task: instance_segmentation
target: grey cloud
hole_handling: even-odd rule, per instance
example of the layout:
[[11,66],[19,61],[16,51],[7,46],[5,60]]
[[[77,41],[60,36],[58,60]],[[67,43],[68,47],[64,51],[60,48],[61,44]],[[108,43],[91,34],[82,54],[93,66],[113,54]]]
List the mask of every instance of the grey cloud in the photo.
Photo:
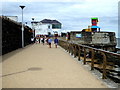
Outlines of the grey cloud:
[[[71,7],[76,4],[78,5],[85,4],[85,2],[75,3],[77,2],[5,2],[7,3],[3,3],[3,14],[6,15],[14,16],[18,15],[19,19],[20,22],[21,20],[21,8],[20,10],[19,5],[24,5],[26,6],[24,10],[24,19],[25,23],[26,21],[30,23],[32,17],[35,17],[35,20],[39,21],[45,18],[53,18],[59,20],[63,25],[63,29],[70,29],[68,30],[76,29],[80,30],[84,28],[88,28],[86,27],[91,24],[90,18],[95,16],[99,18],[99,25],[102,29],[103,30],[109,30],[109,29],[113,30],[117,30],[117,17],[116,12],[113,12],[113,14],[109,15],[110,14],[105,11],[102,11],[104,7],[101,7],[101,11],[97,11],[97,8],[93,8],[96,10],[88,9],[92,11],[85,11],[87,10],[83,8],[73,9],[68,10],[70,11],[61,12],[61,10],[69,9],[69,7]],[[96,11],[98,12],[93,12]],[[94,6],[94,3],[93,4]]]

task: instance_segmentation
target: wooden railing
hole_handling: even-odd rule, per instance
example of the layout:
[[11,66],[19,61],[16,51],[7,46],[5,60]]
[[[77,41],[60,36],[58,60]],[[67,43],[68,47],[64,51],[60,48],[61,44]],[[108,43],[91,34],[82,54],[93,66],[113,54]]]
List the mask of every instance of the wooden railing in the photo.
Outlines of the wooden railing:
[[102,66],[101,70],[102,72],[102,79],[106,79],[107,77],[107,71],[110,70],[105,67],[108,67],[108,63],[107,65],[108,61],[107,62],[109,54],[111,56],[117,57],[120,62],[120,54],[115,53],[107,51],[100,49],[95,48],[83,45],[75,43],[74,41],[74,43],[69,41],[61,40],[59,40],[59,45],[63,48],[68,52],[72,54],[70,55],[74,55],[74,57],[78,57],[78,61],[82,60],[80,59],[83,58],[83,63],[84,65],[87,64],[88,61],[87,60],[88,57],[86,56],[89,55],[89,59],[91,59],[90,64],[91,62],[90,66],[91,64],[91,70],[94,70],[95,66],[94,67],[95,64],[96,59],[97,61],[95,54],[96,56],[96,52],[97,53],[101,56],[97,58],[102,58],[100,62],[101,62]]

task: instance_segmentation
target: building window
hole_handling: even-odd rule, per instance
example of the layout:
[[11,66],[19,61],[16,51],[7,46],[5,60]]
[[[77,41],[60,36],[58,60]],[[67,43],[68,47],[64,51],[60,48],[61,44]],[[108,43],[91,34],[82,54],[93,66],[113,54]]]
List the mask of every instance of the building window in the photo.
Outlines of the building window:
[[52,24],[52,29],[61,29],[61,24]]
[[48,35],[51,35],[51,32],[48,32]]
[[50,29],[50,25],[48,25],[48,29]]

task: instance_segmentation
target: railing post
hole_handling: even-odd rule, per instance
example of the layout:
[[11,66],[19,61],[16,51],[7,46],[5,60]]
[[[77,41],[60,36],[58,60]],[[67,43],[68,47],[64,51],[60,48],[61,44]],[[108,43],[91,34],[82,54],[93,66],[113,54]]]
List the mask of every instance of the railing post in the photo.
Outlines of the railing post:
[[84,46],[84,64],[86,64],[86,50]]
[[68,42],[64,42],[67,44],[65,44],[66,48],[66,52],[68,47],[67,43]]
[[73,43],[72,45],[72,50],[71,55],[73,55],[74,50]]
[[78,51],[78,61],[80,61],[80,57],[81,51],[80,46],[78,46],[79,50]]
[[62,46],[64,49],[63,40],[61,44]]
[[65,50],[65,44],[64,46],[65,43],[63,41],[63,46]]
[[70,52],[71,47],[70,46],[71,46],[70,43],[69,44],[69,54]]
[[73,48],[71,43],[70,48],[70,52],[72,56],[72,50]]
[[106,79],[106,66],[107,60],[106,62],[106,57],[105,53],[101,52],[101,53],[103,56],[103,74],[102,79]]
[[58,45],[60,46],[60,41],[59,39]]
[[67,52],[69,52],[69,43],[67,41]]
[[61,39],[59,44],[60,44],[61,47]]
[[74,45],[74,57],[76,57],[76,45]]
[[75,47],[73,43],[73,55],[75,58]]
[[60,45],[63,49],[62,42],[62,40],[60,43]]
[[65,46],[65,50],[67,50],[67,45],[66,44],[68,43],[64,42]]
[[94,50],[92,49],[90,49],[91,53],[91,70],[95,69],[94,68]]

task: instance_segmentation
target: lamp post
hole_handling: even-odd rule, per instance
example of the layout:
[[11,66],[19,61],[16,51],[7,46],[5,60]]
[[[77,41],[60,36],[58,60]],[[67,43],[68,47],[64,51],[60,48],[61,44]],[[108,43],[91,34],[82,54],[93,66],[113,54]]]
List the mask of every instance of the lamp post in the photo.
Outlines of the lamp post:
[[[33,34],[33,39],[34,37],[34,27],[32,22],[32,24]],[[31,19],[34,21],[34,18]]]
[[22,49],[24,46],[24,32],[23,19],[23,10],[25,6],[19,6],[22,10]]

